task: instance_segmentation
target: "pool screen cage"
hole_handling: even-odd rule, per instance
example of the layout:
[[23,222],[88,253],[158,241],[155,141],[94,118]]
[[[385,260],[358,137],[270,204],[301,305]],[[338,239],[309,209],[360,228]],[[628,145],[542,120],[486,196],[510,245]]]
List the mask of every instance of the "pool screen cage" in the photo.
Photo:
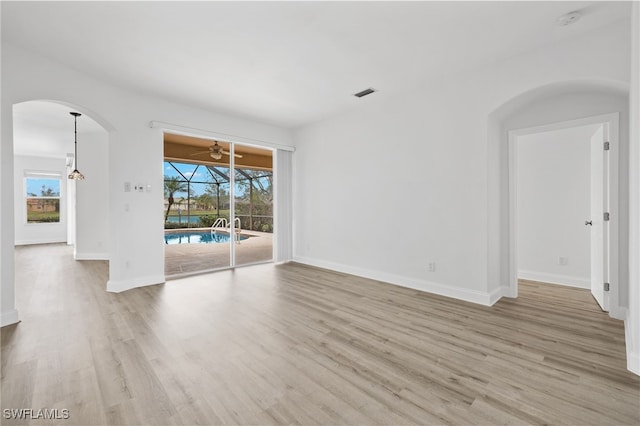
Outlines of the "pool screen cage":
[[[217,218],[223,217],[229,220],[230,194],[230,167],[185,163],[165,160],[164,186],[165,198],[165,228],[210,227]],[[240,218],[242,228],[262,232],[273,232],[273,174],[271,170],[240,168],[234,168],[235,216]]]

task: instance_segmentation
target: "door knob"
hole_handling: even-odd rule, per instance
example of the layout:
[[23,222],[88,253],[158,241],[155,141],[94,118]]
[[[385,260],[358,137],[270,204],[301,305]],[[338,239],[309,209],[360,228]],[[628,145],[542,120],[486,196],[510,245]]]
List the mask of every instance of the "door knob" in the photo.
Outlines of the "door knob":
[[585,226],[588,225],[588,226],[592,226],[592,221],[585,221]]

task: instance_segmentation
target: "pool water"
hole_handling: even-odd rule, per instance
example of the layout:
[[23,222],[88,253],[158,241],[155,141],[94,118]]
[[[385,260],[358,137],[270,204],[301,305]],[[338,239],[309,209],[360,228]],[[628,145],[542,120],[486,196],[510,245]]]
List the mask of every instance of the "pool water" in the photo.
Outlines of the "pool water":
[[[230,236],[225,233],[212,232],[208,231],[186,231],[174,233],[165,233],[165,244],[204,244],[227,243],[230,241]],[[249,238],[244,235],[240,235],[240,241]]]
[[185,215],[181,215],[183,216],[170,216],[167,218],[167,222],[170,223],[199,223],[200,221],[200,216],[194,215],[189,216]]

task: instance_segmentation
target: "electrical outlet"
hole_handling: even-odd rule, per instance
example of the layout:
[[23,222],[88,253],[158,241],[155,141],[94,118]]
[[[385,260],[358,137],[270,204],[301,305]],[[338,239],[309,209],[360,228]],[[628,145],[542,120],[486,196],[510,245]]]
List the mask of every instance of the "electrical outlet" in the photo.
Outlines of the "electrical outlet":
[[431,272],[435,272],[436,268],[436,263],[434,262],[428,262],[427,267],[428,271]]
[[563,265],[563,266],[568,264],[568,259],[567,257],[559,256],[557,261],[558,265]]

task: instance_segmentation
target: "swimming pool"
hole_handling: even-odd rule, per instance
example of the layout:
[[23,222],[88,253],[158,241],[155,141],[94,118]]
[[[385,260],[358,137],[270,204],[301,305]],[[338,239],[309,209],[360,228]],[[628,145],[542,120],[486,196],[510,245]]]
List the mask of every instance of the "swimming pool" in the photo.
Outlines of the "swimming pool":
[[166,221],[166,222],[173,223],[199,223],[200,221],[200,216],[196,215],[186,216],[188,215],[183,215],[181,216],[169,216]]
[[[165,238],[165,244],[204,244],[227,243],[230,241],[230,237],[227,233],[213,232],[207,230],[205,231],[184,231],[172,233],[165,233],[164,240]],[[240,235],[240,240],[244,240],[249,237],[245,235]]]

